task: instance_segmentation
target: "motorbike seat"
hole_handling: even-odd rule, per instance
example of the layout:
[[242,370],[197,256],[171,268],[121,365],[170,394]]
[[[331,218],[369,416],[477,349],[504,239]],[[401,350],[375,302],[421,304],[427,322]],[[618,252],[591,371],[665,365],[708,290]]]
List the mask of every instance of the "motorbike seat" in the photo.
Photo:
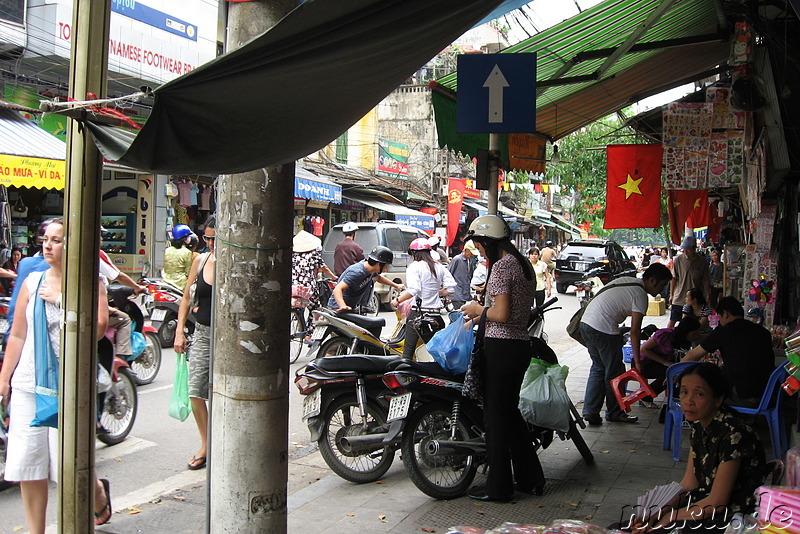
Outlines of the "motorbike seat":
[[392,371],[408,370],[412,370],[424,375],[433,377],[442,378],[457,382],[463,383],[464,379],[465,373],[455,374],[448,373],[435,362],[419,362],[408,359],[402,359],[398,362],[390,366]]
[[355,313],[347,311],[336,312],[337,317],[354,323],[368,330],[379,329],[383,328],[385,326],[386,322],[384,318],[374,317],[368,317]]
[[311,363],[321,370],[331,372],[342,372],[349,371],[366,374],[384,374],[387,370],[389,363],[402,359],[396,356],[368,355],[358,355],[348,355],[318,358]]
[[112,302],[115,307],[119,308],[123,308],[129,297],[133,295],[134,291],[133,288],[114,282],[107,286],[108,299]]

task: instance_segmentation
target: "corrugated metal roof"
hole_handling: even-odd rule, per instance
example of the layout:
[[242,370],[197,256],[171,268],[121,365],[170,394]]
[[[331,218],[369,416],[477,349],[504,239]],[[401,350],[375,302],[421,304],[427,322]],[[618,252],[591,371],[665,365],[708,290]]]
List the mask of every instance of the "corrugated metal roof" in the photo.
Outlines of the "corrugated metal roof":
[[[729,54],[729,46],[719,27],[720,21],[724,22],[714,0],[607,0],[514,46],[505,49],[501,53],[537,52],[537,84],[540,88],[537,97],[536,131],[553,139],[558,139],[637,100],[691,80],[724,62]],[[544,86],[568,78],[595,75],[602,66],[602,73],[598,79]],[[615,49],[625,46],[626,42],[642,48],[636,48],[613,61],[608,59]],[[648,28],[647,20],[666,1],[672,5]],[[457,90],[457,72],[438,80],[445,87]],[[681,44],[675,40],[701,38],[708,41],[695,44]],[[627,41],[636,30],[643,31],[633,44]],[[671,44],[666,48],[646,50],[648,45]],[[717,41],[711,40],[716,34],[720,36]]]
[[56,160],[65,160],[66,154],[66,143],[39,127],[34,123],[20,115],[20,113],[11,109],[0,108],[0,154],[32,157]]

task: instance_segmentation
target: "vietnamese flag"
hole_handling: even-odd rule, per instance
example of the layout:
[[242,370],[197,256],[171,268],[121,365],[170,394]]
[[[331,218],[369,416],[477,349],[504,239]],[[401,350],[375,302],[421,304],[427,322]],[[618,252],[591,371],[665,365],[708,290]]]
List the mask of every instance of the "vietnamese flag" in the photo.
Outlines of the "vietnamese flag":
[[688,224],[691,228],[706,226],[710,223],[710,212],[708,204],[708,190],[667,190],[668,213],[672,243],[680,244],[684,234],[684,225]]
[[465,179],[449,178],[448,199],[447,239],[446,246],[451,246],[454,241],[457,234],[459,225],[465,188]]
[[658,228],[661,224],[661,171],[663,148],[661,144],[607,145],[607,186],[605,219],[603,227],[607,229],[624,228]]

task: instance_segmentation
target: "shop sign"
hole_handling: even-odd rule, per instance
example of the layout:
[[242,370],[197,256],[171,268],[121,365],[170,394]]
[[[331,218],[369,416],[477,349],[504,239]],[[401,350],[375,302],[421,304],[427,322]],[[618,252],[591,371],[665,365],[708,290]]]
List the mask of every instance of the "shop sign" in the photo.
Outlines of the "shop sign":
[[153,180],[148,177],[142,177],[138,182],[137,216],[138,222],[138,238],[134,248],[138,254],[144,255],[148,255],[148,247],[153,237],[152,211],[151,207],[153,199]]
[[329,205],[329,202],[320,201],[316,200],[309,200],[307,204],[308,208],[323,209],[327,209]]
[[30,157],[7,155],[0,154],[0,185],[62,190],[65,186],[65,161]]
[[306,205],[306,199],[300,198],[294,198],[294,208],[297,209],[303,209]]
[[435,226],[434,219],[432,216],[422,215],[403,215],[397,214],[395,217],[395,221],[400,224],[408,225],[423,230],[434,230]]
[[297,177],[295,179],[294,196],[297,197],[326,202],[333,202],[339,204],[342,202],[342,190],[340,186],[333,184],[322,183]]
[[409,149],[408,145],[378,138],[379,151],[378,174],[383,175],[400,178],[408,178],[408,163]]

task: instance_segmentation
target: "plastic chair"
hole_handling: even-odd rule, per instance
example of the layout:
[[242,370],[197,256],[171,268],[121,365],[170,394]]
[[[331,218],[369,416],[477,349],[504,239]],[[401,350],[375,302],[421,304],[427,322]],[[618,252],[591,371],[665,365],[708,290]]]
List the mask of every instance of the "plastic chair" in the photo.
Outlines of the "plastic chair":
[[[630,412],[630,406],[637,401],[647,397],[655,398],[656,394],[649,385],[646,379],[635,369],[631,369],[612,379],[610,382],[611,387],[616,397],[618,403],[621,409],[626,412]],[[640,385],[639,389],[627,394],[626,386],[629,381],[637,381]]]
[[673,450],[673,461],[680,462],[680,449],[681,435],[684,417],[679,400],[679,396],[676,393],[675,382],[676,378],[688,369],[700,363],[695,361],[681,362],[673,364],[667,368],[666,375],[666,392],[667,396],[664,433],[663,450]]
[[732,405],[728,407],[741,414],[760,415],[766,417],[773,449],[774,458],[781,459],[788,447],[788,440],[786,435],[782,413],[780,409],[782,399],[784,395],[781,385],[788,375],[785,364],[776,368],[771,374],[758,407],[754,408]]

